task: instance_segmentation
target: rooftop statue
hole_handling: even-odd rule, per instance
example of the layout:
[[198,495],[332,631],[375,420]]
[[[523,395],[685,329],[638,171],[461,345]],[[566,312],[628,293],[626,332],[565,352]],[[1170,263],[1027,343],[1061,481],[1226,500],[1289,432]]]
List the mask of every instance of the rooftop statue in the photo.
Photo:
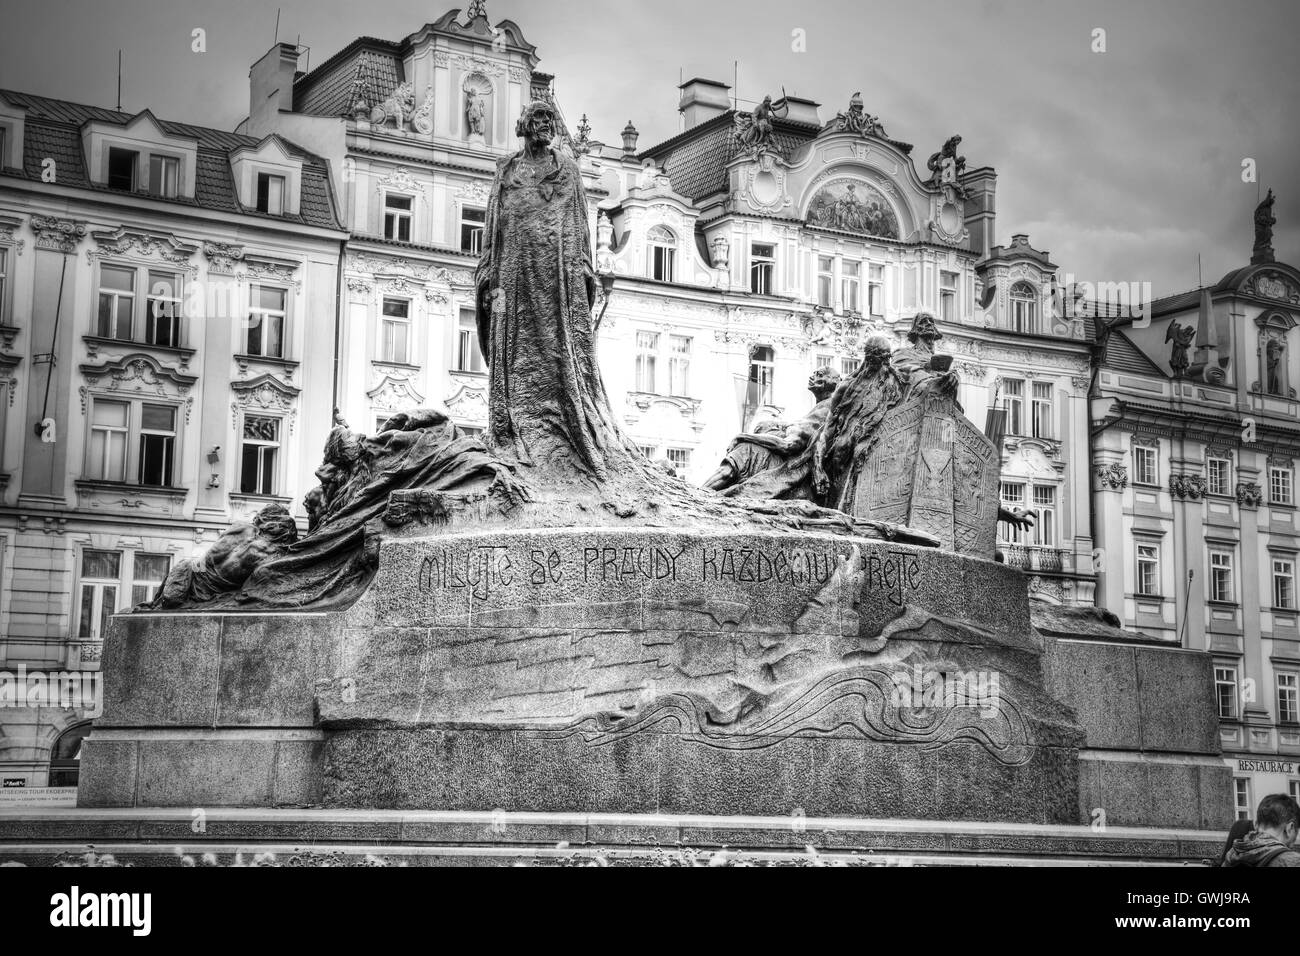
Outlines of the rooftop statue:
[[770,95],[766,95],[763,100],[749,113],[737,112],[735,118],[736,123],[735,136],[744,149],[757,152],[771,147],[773,129],[772,118],[785,118],[788,113],[788,104],[785,104],[785,92],[783,87],[782,92],[783,105],[778,116],[778,108],[774,107]]
[[1265,198],[1257,207],[1254,214],[1255,232],[1255,239],[1251,263],[1268,262],[1274,261],[1274,253],[1272,245],[1273,227],[1277,222],[1272,212],[1275,201],[1274,193],[1270,188]]
[[963,139],[960,135],[954,135],[945,142],[939,151],[931,155],[926,165],[932,174],[929,184],[933,187],[943,190],[948,199],[961,198],[965,196],[965,187],[960,184],[960,176],[965,172],[966,158],[957,154],[957,149]]
[[1170,366],[1176,376],[1185,375],[1190,365],[1188,354],[1188,349],[1195,337],[1196,329],[1194,325],[1181,325],[1175,321],[1171,321],[1166,331],[1165,342],[1172,344],[1169,360]]
[[860,92],[855,92],[851,98],[847,112],[838,112],[832,123],[835,130],[856,133],[860,135],[872,135],[882,137],[887,135],[883,126],[878,117],[866,112],[864,108],[864,102]]

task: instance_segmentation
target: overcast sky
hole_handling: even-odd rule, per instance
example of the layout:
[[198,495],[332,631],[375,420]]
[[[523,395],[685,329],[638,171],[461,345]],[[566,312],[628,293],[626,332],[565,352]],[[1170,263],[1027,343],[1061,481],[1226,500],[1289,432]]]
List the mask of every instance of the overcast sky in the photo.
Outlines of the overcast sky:
[[[596,138],[613,143],[629,118],[641,131],[643,148],[679,131],[678,76],[731,80],[735,61],[742,103],[785,90],[820,102],[826,121],[858,90],[892,137],[913,143],[919,168],[952,132],[961,133],[968,166],[992,165],[998,172],[998,240],[1021,231],[1079,281],[1149,281],[1158,295],[1196,286],[1198,252],[1207,284],[1250,259],[1257,184],[1242,182],[1242,159],[1255,159],[1261,187],[1277,192],[1277,258],[1300,266],[1300,74],[1295,46],[1300,20],[1297,0],[946,0],[799,0],[602,0],[488,0],[489,18],[514,20],[542,58],[538,68],[555,74],[559,101],[571,126],[586,112]],[[0,87],[113,107],[118,49],[124,50],[123,109],[230,130],[248,113],[247,70],[274,41],[277,0],[3,0]],[[279,38],[310,46],[310,65],[319,64],[360,34],[398,41],[453,6],[404,0],[280,0]],[[191,30],[206,29],[207,53],[191,53]],[[1106,53],[1091,52],[1095,28],[1105,29]],[[804,52],[794,50],[795,30],[804,31]]]

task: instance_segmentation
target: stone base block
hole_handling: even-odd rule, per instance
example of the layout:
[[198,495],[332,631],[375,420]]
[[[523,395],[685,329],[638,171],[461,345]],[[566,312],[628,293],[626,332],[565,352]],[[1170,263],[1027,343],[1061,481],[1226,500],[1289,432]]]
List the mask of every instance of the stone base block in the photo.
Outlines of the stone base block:
[[914,819],[1076,823],[1078,786],[1075,751],[1059,747],[1038,747],[1022,765],[1005,765],[976,744],[951,743],[931,752],[915,745],[812,736],[750,741],[744,749],[727,748],[695,735],[649,732],[598,743],[525,730],[463,729],[360,730],[335,732],[325,744],[322,799],[326,806],[416,809],[722,814],[773,816],[909,817]]

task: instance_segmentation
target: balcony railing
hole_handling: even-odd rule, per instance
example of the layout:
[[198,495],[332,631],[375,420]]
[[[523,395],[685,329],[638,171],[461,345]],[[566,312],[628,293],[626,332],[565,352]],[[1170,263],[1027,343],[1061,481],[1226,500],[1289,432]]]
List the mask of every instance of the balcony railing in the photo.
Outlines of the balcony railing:
[[1007,565],[1028,572],[1062,572],[1065,568],[1065,551],[1061,549],[1041,546],[1010,544],[1001,544],[1001,548]]

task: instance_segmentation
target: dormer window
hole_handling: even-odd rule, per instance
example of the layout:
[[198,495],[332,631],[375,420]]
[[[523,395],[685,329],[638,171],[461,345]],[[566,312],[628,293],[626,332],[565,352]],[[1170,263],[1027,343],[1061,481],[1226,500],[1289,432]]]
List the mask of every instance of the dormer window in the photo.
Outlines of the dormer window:
[[153,195],[165,198],[175,198],[178,194],[180,166],[179,158],[155,155],[150,157],[149,166],[150,171],[149,182],[149,191]]
[[1009,294],[1012,316],[1012,330],[1018,333],[1033,333],[1037,331],[1038,322],[1037,311],[1037,295],[1033,287],[1026,283],[1020,282],[1012,286]]
[[139,156],[139,152],[115,147],[111,147],[108,152],[108,165],[107,184],[109,188],[124,191],[134,191],[136,187],[136,173]]
[[285,177],[266,173],[258,173],[256,208],[260,212],[278,216],[283,214],[284,208]]
[[674,282],[676,236],[664,226],[655,226],[649,230],[648,236],[651,276],[656,280],[667,282]]
[[411,239],[412,229],[412,214],[413,200],[411,196],[392,194],[386,194],[384,206],[384,238],[408,243]]

